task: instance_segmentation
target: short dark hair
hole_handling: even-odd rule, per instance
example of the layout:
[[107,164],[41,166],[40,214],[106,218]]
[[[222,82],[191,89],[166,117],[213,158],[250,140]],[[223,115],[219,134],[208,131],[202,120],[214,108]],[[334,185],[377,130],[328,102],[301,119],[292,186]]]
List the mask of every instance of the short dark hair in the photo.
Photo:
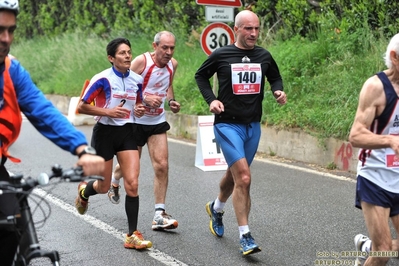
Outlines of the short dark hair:
[[109,42],[106,48],[107,54],[113,57],[115,57],[117,49],[121,44],[125,44],[129,46],[130,49],[131,47],[130,41],[127,38],[121,37],[118,38],[116,38]]

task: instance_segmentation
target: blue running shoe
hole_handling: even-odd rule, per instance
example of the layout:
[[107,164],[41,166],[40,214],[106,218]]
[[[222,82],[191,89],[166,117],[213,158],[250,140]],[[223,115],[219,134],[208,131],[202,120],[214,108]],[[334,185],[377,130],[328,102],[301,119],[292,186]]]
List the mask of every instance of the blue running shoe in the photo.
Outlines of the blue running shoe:
[[240,244],[241,246],[240,250],[243,255],[247,255],[256,253],[261,251],[261,248],[256,244],[254,239],[251,235],[249,231],[248,233],[244,234],[240,240]]
[[214,202],[208,202],[206,205],[206,210],[211,219],[210,220],[209,227],[212,234],[219,237],[222,237],[224,233],[224,227],[222,219],[223,217],[224,212],[219,213],[219,212],[214,211],[213,206],[214,206]]

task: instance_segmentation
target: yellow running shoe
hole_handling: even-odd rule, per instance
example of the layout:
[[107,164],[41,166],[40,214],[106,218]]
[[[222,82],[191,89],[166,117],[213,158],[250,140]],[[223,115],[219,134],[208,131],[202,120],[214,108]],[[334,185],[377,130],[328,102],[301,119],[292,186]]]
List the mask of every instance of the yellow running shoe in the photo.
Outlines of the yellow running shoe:
[[152,246],[152,242],[144,239],[142,235],[139,231],[134,231],[132,235],[130,236],[126,235],[125,241],[124,243],[124,247],[130,249],[140,249],[151,248]]
[[87,212],[88,206],[88,200],[86,200],[82,199],[81,194],[82,190],[86,188],[87,184],[87,182],[83,181],[78,186],[78,194],[75,200],[75,206],[79,214],[83,215]]

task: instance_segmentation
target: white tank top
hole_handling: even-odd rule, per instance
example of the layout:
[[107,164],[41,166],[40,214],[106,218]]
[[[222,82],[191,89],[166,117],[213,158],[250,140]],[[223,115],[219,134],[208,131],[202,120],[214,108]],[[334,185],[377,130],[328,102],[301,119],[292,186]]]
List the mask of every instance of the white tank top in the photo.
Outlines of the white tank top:
[[157,95],[163,97],[163,102],[159,108],[152,108],[146,105],[146,110],[144,115],[140,118],[135,117],[135,123],[139,124],[150,125],[154,125],[159,124],[166,121],[166,116],[164,108],[167,94],[173,75],[173,66],[172,61],[169,61],[165,67],[160,68],[156,65],[149,52],[144,53],[146,65],[141,75],[143,78],[143,98],[147,95]]
[[[380,149],[375,149],[371,150],[361,149],[359,153],[358,174],[369,180],[385,190],[395,193],[399,193],[399,159],[391,148],[384,148]],[[397,135],[399,138],[399,104],[398,97],[391,83],[384,72],[379,72],[377,75],[383,83],[384,90],[386,97],[386,107],[380,116],[374,120],[370,128],[371,131],[377,134],[384,135]]]

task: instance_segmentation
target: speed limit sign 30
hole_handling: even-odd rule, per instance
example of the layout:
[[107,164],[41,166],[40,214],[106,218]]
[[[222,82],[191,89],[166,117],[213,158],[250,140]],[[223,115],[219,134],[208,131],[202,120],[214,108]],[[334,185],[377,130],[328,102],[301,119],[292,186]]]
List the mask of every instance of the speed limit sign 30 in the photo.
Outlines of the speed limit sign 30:
[[234,43],[234,33],[231,27],[224,23],[218,22],[209,24],[202,32],[201,35],[201,45],[204,52],[209,56],[216,49],[226,45]]

